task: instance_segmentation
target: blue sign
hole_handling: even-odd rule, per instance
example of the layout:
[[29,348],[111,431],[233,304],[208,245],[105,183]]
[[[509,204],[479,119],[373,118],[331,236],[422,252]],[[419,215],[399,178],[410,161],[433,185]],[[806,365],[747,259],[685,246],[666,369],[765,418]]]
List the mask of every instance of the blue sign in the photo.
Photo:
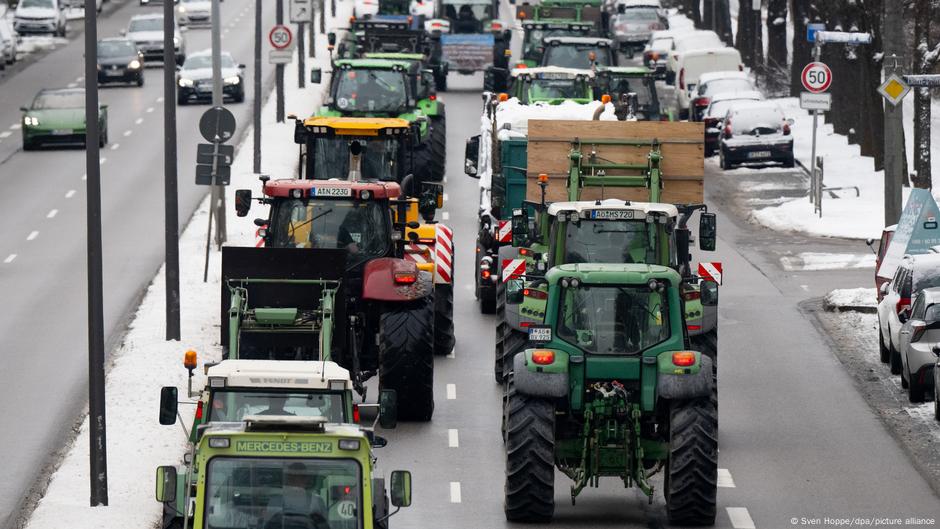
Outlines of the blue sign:
[[815,42],[815,35],[817,31],[825,31],[826,27],[824,23],[811,23],[807,25],[807,34],[806,38],[808,42],[813,43]]

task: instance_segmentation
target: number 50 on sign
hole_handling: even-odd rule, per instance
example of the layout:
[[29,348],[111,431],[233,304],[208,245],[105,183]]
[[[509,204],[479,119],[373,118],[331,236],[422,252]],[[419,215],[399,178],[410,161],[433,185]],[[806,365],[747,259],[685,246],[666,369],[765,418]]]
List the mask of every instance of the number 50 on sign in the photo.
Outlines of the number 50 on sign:
[[811,62],[804,67],[801,76],[801,80],[804,87],[807,91],[814,93],[821,93],[827,91],[831,84],[832,80],[832,73],[828,66],[820,62]]

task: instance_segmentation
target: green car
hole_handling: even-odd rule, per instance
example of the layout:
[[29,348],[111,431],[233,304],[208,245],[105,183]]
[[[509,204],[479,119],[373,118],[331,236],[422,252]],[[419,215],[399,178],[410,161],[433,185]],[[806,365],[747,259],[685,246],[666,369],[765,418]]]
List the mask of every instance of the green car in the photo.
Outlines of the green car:
[[[24,150],[33,150],[43,144],[85,144],[86,125],[85,118],[85,91],[82,87],[72,89],[60,89],[42,90],[38,93],[29,107],[20,107],[23,112],[22,129]],[[98,115],[99,121],[99,146],[103,147],[108,141],[107,120],[107,105],[99,105]]]

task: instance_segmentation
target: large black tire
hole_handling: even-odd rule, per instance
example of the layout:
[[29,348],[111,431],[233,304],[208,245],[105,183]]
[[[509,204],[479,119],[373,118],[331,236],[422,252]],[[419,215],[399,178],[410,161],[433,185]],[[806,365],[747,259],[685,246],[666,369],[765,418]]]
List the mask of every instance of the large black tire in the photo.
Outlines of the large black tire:
[[717,473],[717,413],[709,399],[697,399],[672,402],[670,406],[670,445],[665,474],[664,493],[669,524],[681,525],[713,525],[716,517]]
[[717,328],[702,334],[690,337],[690,341],[691,349],[699,351],[711,358],[713,369],[713,380],[712,401],[717,412],[718,406],[718,343]]
[[511,384],[508,389],[506,409],[506,473],[504,510],[507,520],[517,522],[547,522],[552,519],[554,508],[554,431],[555,409],[551,400],[519,394]]
[[902,366],[900,354],[889,340],[889,359],[890,373],[893,375],[901,375]]
[[[424,144],[415,147],[413,156],[414,158],[414,166],[413,173],[417,183],[431,181],[433,180],[433,171],[431,170],[433,166],[432,155],[430,147],[430,140]],[[417,185],[414,189],[418,189]]]
[[496,382],[500,384],[504,383],[505,379],[504,359],[505,351],[505,336],[509,329],[508,325],[505,321],[505,284],[501,281],[496,285],[495,302],[496,328],[495,333],[494,358],[494,373]]
[[431,165],[430,176],[431,180],[438,182],[442,181],[445,175],[446,169],[446,119],[444,115],[431,121],[430,141]]
[[442,73],[440,74],[435,74],[434,77],[435,87],[438,92],[447,92],[447,74]]
[[935,385],[934,390],[934,416],[936,421],[940,422],[940,385]]
[[433,300],[430,296],[413,302],[392,305],[380,316],[379,373],[379,389],[395,389],[398,395],[398,418],[402,420],[427,421],[431,419],[434,408],[433,387],[434,353],[433,334]]
[[440,356],[448,355],[453,351],[455,344],[455,329],[453,317],[454,299],[453,284],[439,284],[435,285],[434,304],[434,354]]
[[883,338],[882,331],[879,324],[878,334],[879,344],[879,353],[880,361],[885,364],[888,364],[890,359],[890,353],[889,349],[885,346]]
[[908,392],[909,402],[914,403],[922,403],[925,399],[926,389],[923,384],[920,383],[913,373],[910,372],[910,366],[909,362],[905,370],[906,370],[908,378]]

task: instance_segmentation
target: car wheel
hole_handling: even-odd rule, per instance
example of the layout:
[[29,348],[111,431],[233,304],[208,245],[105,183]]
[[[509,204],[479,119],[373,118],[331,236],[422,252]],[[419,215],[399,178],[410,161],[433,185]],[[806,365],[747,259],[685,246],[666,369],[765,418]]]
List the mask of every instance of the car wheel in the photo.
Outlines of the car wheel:
[[[934,415],[936,421],[940,422],[940,385],[936,384],[936,379],[935,377],[934,398]],[[934,368],[937,369],[937,367]]]
[[783,162],[783,167],[786,168],[793,168],[795,165],[795,160],[793,155],[788,156]]
[[879,324],[878,334],[879,346],[879,353],[880,361],[885,364],[889,363],[890,356],[890,352],[884,343],[882,331]]
[[890,373],[893,375],[900,375],[901,373],[902,367],[900,354],[889,340],[889,357]]
[[144,77],[142,73],[139,75],[136,83],[138,87],[140,87],[144,85]]
[[182,106],[186,105],[187,101],[185,97],[184,98],[181,94],[177,94],[177,104],[178,106]]
[[36,149],[36,144],[34,141],[28,140],[25,137],[23,140],[23,150],[26,151],[32,151]]
[[917,380],[910,372],[907,368],[909,382],[908,383],[909,386],[908,391],[909,402],[914,403],[922,403],[925,399],[925,386]]
[[733,166],[727,158],[724,149],[721,149],[720,156],[720,167],[724,170],[731,170]]

